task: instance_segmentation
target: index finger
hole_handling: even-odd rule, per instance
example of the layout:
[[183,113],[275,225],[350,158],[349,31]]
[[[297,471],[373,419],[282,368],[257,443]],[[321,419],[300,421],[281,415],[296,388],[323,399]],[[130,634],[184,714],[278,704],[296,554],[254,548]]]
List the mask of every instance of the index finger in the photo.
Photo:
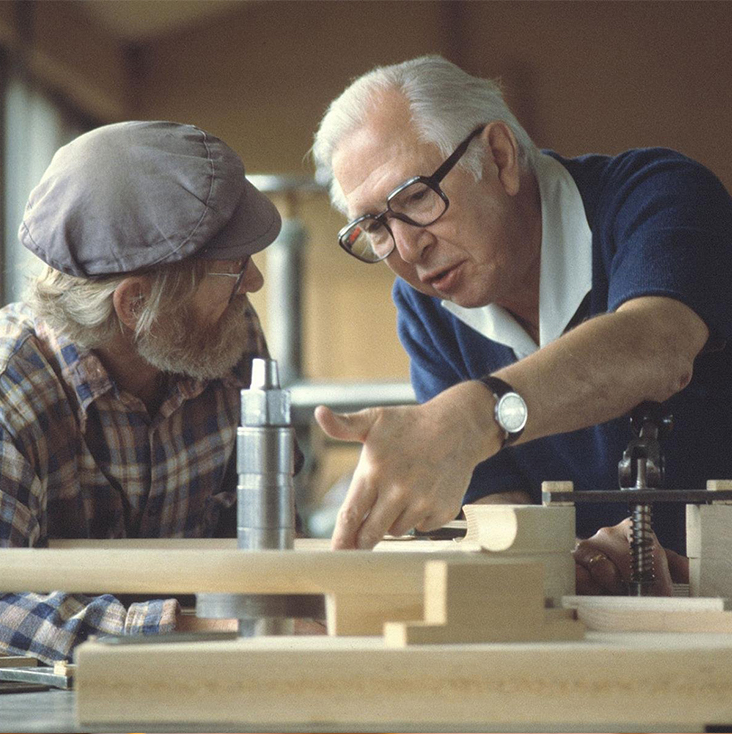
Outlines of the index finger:
[[357,548],[357,538],[359,531],[370,512],[376,497],[376,491],[372,488],[370,482],[359,476],[358,468],[348,491],[347,495],[338,513],[335,527],[331,540],[331,549],[336,550]]

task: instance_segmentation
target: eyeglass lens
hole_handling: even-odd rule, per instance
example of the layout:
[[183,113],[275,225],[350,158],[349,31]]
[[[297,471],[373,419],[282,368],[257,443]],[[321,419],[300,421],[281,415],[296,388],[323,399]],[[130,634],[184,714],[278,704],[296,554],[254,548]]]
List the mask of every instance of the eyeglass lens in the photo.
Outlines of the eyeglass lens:
[[[395,192],[388,200],[389,212],[398,215],[400,219],[418,226],[426,226],[437,220],[445,211],[447,204],[433,188],[421,181],[416,181]],[[383,259],[389,255],[395,244],[391,233],[385,222],[374,217],[366,217],[349,228],[341,237],[341,242],[346,249],[360,259],[369,262],[376,262]]]

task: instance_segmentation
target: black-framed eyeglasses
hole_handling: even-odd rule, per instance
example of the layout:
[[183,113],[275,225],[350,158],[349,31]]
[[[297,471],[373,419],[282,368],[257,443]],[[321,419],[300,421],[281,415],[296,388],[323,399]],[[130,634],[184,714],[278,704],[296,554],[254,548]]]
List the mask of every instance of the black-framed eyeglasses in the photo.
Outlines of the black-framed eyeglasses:
[[390,192],[386,200],[387,208],[379,214],[367,214],[353,220],[338,232],[338,244],[349,254],[366,263],[375,263],[385,259],[394,251],[396,244],[392,231],[387,222],[388,218],[394,218],[416,227],[425,227],[431,225],[444,215],[450,204],[448,197],[440,187],[440,183],[466,152],[471,141],[485,129],[484,124],[471,132],[431,176],[414,176]]
[[227,305],[231,304],[238,292],[240,288],[250,261],[250,257],[246,257],[240,271],[237,273],[213,272],[208,272],[207,275],[214,276],[235,278],[234,285],[228,301]]

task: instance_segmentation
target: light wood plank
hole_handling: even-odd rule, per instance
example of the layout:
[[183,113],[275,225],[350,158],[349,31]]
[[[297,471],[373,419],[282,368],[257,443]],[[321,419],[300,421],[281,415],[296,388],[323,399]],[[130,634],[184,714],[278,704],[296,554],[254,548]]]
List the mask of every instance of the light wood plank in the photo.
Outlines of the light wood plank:
[[159,729],[179,722],[260,731],[306,730],[314,731],[426,731],[703,731],[702,725],[732,722],[732,635],[603,634],[590,632],[585,641],[508,644],[434,645],[389,650],[376,638],[289,638],[158,645],[153,656],[152,646],[84,644],[77,651],[77,701],[80,727],[125,728],[125,724],[155,724]]
[[191,550],[75,550],[3,549],[0,567],[0,589],[10,592],[47,591],[61,585],[66,592],[170,593],[222,592],[241,593],[321,593],[331,591],[366,593],[375,588],[382,594],[422,593],[424,557],[420,554],[376,553],[364,551],[320,552],[211,550],[206,552]]
[[577,616],[590,630],[609,632],[655,632],[732,633],[732,612],[725,610],[724,600],[715,598],[641,597],[573,596],[563,598],[564,607],[576,610]]
[[[48,548],[59,550],[130,550],[134,549],[155,550],[233,550],[238,548],[236,538],[125,538],[121,539],[50,539]],[[295,543],[295,550],[330,550],[330,539],[296,538]]]
[[385,623],[390,621],[409,620],[421,620],[424,615],[424,593],[381,595],[375,589],[373,593],[343,594],[329,594],[326,598],[326,617],[328,634],[340,636],[378,636],[382,635]]

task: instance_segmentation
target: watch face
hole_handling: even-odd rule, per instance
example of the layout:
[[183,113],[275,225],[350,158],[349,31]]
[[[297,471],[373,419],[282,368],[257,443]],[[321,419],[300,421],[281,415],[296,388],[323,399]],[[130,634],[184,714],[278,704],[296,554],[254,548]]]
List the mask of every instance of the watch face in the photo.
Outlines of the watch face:
[[507,393],[499,401],[496,412],[496,416],[502,428],[509,433],[516,433],[524,428],[527,418],[527,409],[524,400],[516,393]]

